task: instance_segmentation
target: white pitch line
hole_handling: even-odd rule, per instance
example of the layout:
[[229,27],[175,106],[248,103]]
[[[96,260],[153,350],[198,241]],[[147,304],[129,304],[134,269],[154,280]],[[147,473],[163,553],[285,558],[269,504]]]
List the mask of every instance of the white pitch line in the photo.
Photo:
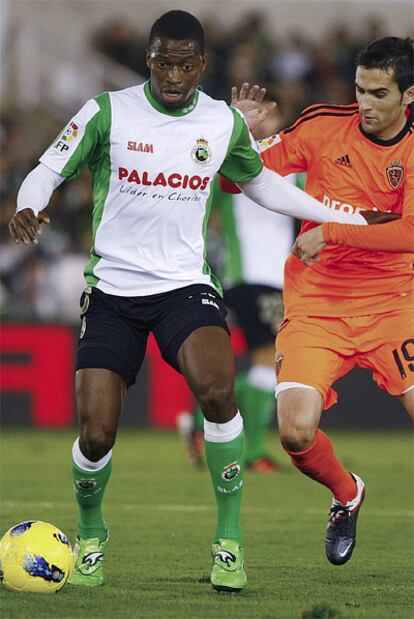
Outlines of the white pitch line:
[[[106,503],[104,508],[109,509],[113,508],[118,509],[144,511],[180,511],[184,512],[203,511],[213,511],[215,507],[204,505],[164,504],[143,504],[121,503],[116,504]],[[58,508],[63,509],[69,509],[75,506],[77,503],[65,502],[36,501],[6,501],[1,502],[2,507],[6,509],[27,508],[31,508],[54,509]]]
[[[130,511],[159,511],[182,512],[211,512],[215,511],[214,505],[161,504],[149,504],[115,503],[117,504],[106,503],[104,507],[108,510],[113,509],[120,509]],[[2,508],[7,509],[70,509],[76,506],[75,502],[28,501],[6,501],[2,501]],[[414,517],[414,510],[405,510],[396,511],[384,510],[369,511],[364,508],[364,513],[369,514],[370,518],[374,517],[405,518],[410,518]],[[288,515],[297,510],[285,508],[258,507],[254,508],[247,507],[241,510],[246,513],[267,513],[270,511],[276,515]],[[302,511],[307,515],[326,515],[326,510],[322,510],[313,508],[306,508]]]

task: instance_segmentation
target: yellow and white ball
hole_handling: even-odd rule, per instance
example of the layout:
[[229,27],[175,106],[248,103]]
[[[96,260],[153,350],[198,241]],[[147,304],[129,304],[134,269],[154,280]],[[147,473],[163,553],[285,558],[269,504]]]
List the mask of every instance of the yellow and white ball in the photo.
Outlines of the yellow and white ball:
[[9,529],[0,540],[0,579],[3,585],[11,591],[22,592],[53,593],[61,590],[67,581],[73,568],[73,555],[69,541],[65,534],[53,525],[45,522],[32,520],[23,522]]

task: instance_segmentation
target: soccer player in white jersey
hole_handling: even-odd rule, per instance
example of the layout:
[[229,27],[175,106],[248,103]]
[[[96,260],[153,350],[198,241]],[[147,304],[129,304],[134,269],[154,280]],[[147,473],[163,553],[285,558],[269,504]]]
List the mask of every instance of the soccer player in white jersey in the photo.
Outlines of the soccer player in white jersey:
[[87,102],[43,155],[38,166],[25,179],[19,192],[17,210],[8,227],[15,242],[37,243],[41,224],[49,221],[44,211],[56,186],[76,176],[87,164],[93,185],[92,250],[85,272],[87,287],[80,302],[82,320],[78,350],[76,382],[80,435],[73,445],[73,477],[79,512],[75,567],[71,583],[95,586],[103,582],[103,557],[109,534],[101,510],[103,494],[111,473],[111,458],[121,409],[128,387],[133,384],[144,358],[148,334],[153,332],[165,360],[183,375],[202,408],[205,418],[206,457],[216,497],[218,513],[213,549],[212,586],[219,590],[240,591],[246,584],[240,523],[240,504],[243,481],[243,424],[234,399],[234,362],[219,284],[205,260],[205,234],[210,206],[210,182],[218,171],[239,185],[252,199],[271,210],[318,222],[331,221],[365,224],[364,217],[332,211],[264,167],[242,115],[222,102],[214,100],[197,89],[206,61],[203,28],[197,19],[183,11],[171,11],[158,18],[150,31],[147,61],[151,77],[146,84],[111,93],[104,93]]

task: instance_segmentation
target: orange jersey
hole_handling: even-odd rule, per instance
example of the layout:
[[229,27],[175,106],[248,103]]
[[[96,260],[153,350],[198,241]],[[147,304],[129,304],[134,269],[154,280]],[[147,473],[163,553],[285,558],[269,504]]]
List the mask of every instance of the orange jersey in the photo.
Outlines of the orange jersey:
[[[324,239],[334,243],[322,250],[320,261],[306,267],[295,255],[288,258],[285,269],[285,298],[286,316],[359,316],[396,310],[413,288],[412,267],[414,256],[409,251],[413,244],[414,206],[414,149],[413,126],[414,115],[412,110],[403,130],[392,140],[380,141],[365,134],[360,127],[358,104],[348,105],[313,105],[306,109],[294,124],[277,135],[260,142],[262,158],[266,166],[282,175],[298,172],[307,172],[305,191],[331,208],[350,211],[372,209],[395,212],[402,215],[402,219],[391,223],[367,227],[336,224],[324,224]],[[317,225],[303,221],[301,233]],[[345,246],[351,240],[355,247]],[[372,250],[381,247],[389,251]]]

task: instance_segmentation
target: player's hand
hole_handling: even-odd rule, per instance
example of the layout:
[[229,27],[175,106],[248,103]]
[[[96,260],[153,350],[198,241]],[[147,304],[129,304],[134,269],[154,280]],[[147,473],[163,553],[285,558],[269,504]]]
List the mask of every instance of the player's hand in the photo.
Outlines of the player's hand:
[[255,85],[251,87],[248,82],[244,82],[241,87],[239,93],[236,86],[231,88],[231,105],[242,111],[250,130],[254,136],[254,132],[261,124],[273,111],[277,107],[277,102],[270,102],[264,103],[263,100],[266,94],[266,88]]
[[386,211],[363,210],[358,212],[364,217],[368,224],[380,224],[385,223],[396,220],[401,218],[402,215]]
[[37,217],[35,215],[32,209],[26,208],[14,214],[9,224],[9,233],[17,244],[22,243],[27,244],[32,243],[37,244],[41,233],[41,224],[50,224],[50,217],[44,212],[40,212]]
[[318,226],[298,236],[292,248],[292,253],[302,260],[305,264],[310,265],[315,262],[319,261],[320,257],[319,255],[321,250],[327,245],[323,238],[322,226]]

